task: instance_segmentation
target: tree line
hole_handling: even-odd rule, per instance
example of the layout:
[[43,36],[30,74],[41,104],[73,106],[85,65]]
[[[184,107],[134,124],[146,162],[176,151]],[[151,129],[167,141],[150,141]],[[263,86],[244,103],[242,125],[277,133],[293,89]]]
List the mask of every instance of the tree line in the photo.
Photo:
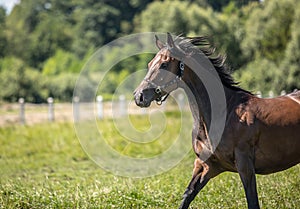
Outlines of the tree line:
[[[190,36],[203,35],[208,35],[218,52],[227,55],[227,62],[234,74],[236,80],[241,82],[241,86],[251,91],[259,91],[267,92],[271,90],[278,93],[282,90],[291,91],[295,88],[299,88],[300,74],[299,64],[300,60],[300,3],[296,0],[266,0],[262,1],[254,0],[194,0],[184,1],[130,0],[126,1],[120,0],[70,0],[66,1],[54,0],[23,0],[15,6],[10,14],[6,14],[5,8],[0,8],[0,101],[13,102],[17,101],[20,96],[31,102],[43,102],[50,96],[62,101],[71,101],[73,90],[78,74],[89,58],[97,48],[119,37],[133,33],[154,31],[159,32],[170,32],[174,34],[182,34]],[[122,79],[142,66],[145,67],[152,55],[133,56],[118,65],[106,80],[107,94],[111,94]],[[92,76],[90,82],[98,82]]]

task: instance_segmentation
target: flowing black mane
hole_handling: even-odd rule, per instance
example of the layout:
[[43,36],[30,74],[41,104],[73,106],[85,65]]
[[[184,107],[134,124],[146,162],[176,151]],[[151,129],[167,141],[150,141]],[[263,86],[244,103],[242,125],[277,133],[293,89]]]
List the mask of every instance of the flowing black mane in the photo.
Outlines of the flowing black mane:
[[197,37],[184,37],[178,36],[174,41],[176,48],[180,49],[181,50],[187,55],[191,55],[197,53],[199,53],[199,50],[208,58],[216,70],[224,86],[237,91],[243,91],[252,94],[251,92],[245,90],[240,87],[239,86],[239,82],[235,82],[225,62],[226,60],[226,56],[223,56],[219,54],[215,56],[215,48],[211,46],[209,42],[207,37],[203,36]]

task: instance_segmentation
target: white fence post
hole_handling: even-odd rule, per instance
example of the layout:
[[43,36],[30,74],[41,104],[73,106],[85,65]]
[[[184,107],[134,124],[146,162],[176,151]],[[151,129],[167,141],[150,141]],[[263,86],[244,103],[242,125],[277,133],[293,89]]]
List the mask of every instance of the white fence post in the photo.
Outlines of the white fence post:
[[119,111],[120,117],[125,116],[126,114],[126,99],[124,95],[120,95],[119,98]]
[[178,96],[178,100],[180,109],[181,111],[184,110],[185,104],[184,98],[184,94],[182,93],[181,92]]
[[97,111],[98,119],[103,119],[104,116],[103,111],[103,98],[100,94],[99,97],[98,95],[96,99],[97,103]]
[[54,111],[54,99],[51,97],[50,96],[47,100],[48,104],[48,119],[51,123],[52,122],[55,120]]
[[269,92],[269,98],[273,98],[274,97],[274,93],[271,89]]
[[257,97],[262,98],[262,95],[261,91],[257,91],[257,94],[256,92]]
[[74,107],[73,112],[74,121],[77,122],[80,120],[80,102],[79,104],[80,98],[76,96],[73,98],[73,109]]
[[19,98],[18,103],[19,101],[20,107],[20,116],[19,114],[20,118],[20,122],[21,124],[25,124],[25,99],[23,98]]

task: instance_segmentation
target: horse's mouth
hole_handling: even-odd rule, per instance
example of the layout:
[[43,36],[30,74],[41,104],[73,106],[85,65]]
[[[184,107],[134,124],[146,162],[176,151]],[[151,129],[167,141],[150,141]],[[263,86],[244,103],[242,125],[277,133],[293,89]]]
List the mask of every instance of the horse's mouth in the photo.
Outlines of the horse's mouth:
[[147,99],[144,94],[140,92],[141,93],[136,93],[134,97],[136,105],[143,108],[149,107],[151,103],[154,100],[152,99]]
[[142,108],[146,108],[150,106],[151,102],[141,102],[138,104],[137,105]]

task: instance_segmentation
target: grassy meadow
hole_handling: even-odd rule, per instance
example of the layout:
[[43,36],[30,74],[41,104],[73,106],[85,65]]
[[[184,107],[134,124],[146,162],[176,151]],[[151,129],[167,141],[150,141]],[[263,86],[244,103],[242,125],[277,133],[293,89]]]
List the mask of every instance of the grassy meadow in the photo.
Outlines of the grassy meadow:
[[[194,157],[192,151],[175,167],[167,172],[155,176],[144,178],[132,178],[116,176],[103,170],[89,159],[83,150],[78,140],[72,123],[46,123],[30,126],[22,126],[18,125],[0,128],[0,208],[10,209],[17,208],[118,208],[126,209],[137,208],[178,208],[182,195],[190,179]],[[266,176],[258,176],[258,186],[261,208],[300,208],[300,166],[298,165],[286,171]],[[214,179],[201,191],[192,204],[190,208],[246,208],[246,201],[238,174],[224,173]],[[97,122],[99,126],[105,127],[106,134],[111,137],[111,145],[121,149],[116,142],[121,139],[113,128],[113,121],[107,120]],[[149,121],[139,116],[132,116],[132,119],[141,130],[147,129]],[[176,130],[177,114],[169,114]],[[139,147],[126,149],[126,154],[136,151]],[[172,138],[173,133],[171,129],[165,137]],[[157,144],[153,142],[153,151],[160,152],[156,148]],[[150,153],[151,144],[146,151]]]

